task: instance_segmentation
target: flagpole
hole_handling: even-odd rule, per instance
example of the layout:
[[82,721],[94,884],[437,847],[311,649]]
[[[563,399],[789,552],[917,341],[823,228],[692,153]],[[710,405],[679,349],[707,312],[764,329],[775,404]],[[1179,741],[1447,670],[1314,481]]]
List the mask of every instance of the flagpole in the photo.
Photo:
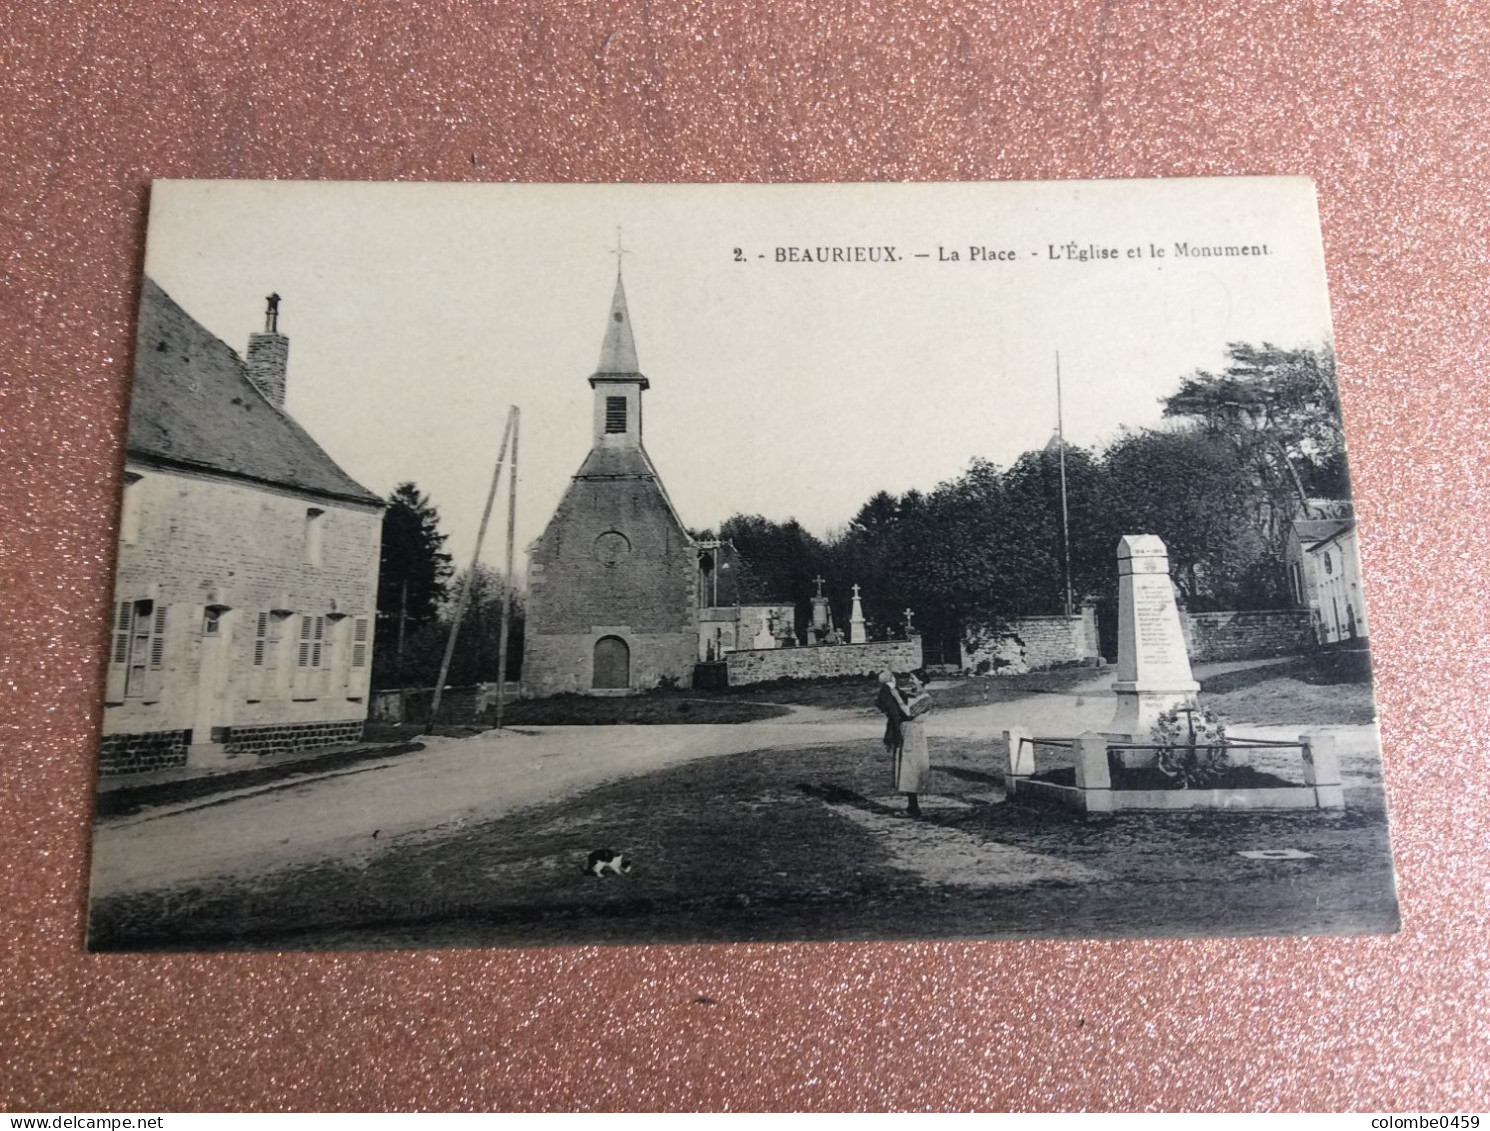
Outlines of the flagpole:
[[1074,607],[1071,574],[1069,521],[1061,381],[1060,358],[1058,349],[1055,355],[1055,366],[1057,401],[1057,427],[1060,481],[1063,567],[1065,586],[1065,616],[1070,619],[1074,614]]

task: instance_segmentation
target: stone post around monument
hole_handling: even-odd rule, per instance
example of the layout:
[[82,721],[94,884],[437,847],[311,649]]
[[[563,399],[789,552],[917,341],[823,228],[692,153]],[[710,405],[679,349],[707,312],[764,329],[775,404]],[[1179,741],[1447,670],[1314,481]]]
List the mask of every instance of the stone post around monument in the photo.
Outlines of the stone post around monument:
[[1302,750],[1304,784],[1314,789],[1316,794],[1316,803],[1319,808],[1344,808],[1344,793],[1335,736],[1328,734],[1299,736]]
[[1024,727],[1013,727],[1002,732],[1006,747],[1005,779],[1006,793],[1012,796],[1016,790],[1014,778],[1029,777],[1035,773],[1034,739],[1031,731]]
[[852,589],[852,601],[848,643],[855,644],[867,643],[867,633],[861,603],[859,584],[853,584]]
[[1153,535],[1125,535],[1116,549],[1119,575],[1119,637],[1117,679],[1112,685],[1119,704],[1107,733],[1146,743],[1159,716],[1175,707],[1195,702],[1200,686],[1193,678],[1169,568],[1167,549],[1161,539]]

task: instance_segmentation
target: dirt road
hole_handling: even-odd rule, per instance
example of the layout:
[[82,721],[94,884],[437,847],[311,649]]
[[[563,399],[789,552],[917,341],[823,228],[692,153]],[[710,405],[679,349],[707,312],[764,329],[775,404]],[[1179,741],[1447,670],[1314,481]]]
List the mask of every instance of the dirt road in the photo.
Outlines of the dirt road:
[[[787,749],[874,738],[883,732],[883,719],[868,707],[862,710],[795,708],[789,716],[741,724],[646,726],[560,726],[488,733],[465,739],[431,739],[424,751],[99,822],[93,853],[94,898],[195,883],[214,878],[259,875],[281,867],[349,856],[373,855],[614,781],[699,759],[754,750]],[[1109,673],[1061,694],[1038,694],[1007,702],[940,711],[930,716],[929,737],[985,738],[990,742],[989,771],[996,772],[1001,730],[1012,725],[1026,725],[1037,733],[1068,734],[1099,728],[1112,717]],[[1348,728],[1347,749],[1367,748],[1374,738],[1372,728]]]

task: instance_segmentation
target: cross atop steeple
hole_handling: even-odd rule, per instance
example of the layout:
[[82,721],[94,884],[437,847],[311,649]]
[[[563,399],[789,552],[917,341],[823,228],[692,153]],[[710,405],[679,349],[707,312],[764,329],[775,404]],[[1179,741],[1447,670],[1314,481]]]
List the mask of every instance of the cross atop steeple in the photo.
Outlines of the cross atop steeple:
[[624,248],[622,237],[622,229],[619,224],[616,230],[617,234],[616,245],[610,252],[616,257],[617,265],[617,273],[619,278],[622,268],[622,257],[630,252]]

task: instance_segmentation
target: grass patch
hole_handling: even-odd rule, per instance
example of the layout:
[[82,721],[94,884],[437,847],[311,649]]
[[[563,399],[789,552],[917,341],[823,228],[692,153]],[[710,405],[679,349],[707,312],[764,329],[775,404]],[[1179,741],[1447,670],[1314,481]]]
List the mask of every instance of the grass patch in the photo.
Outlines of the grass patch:
[[1232,671],[1210,677],[1202,681],[1201,692],[1219,694],[1246,689],[1279,678],[1286,678],[1312,686],[1331,687],[1346,685],[1371,685],[1372,673],[1369,650],[1361,649],[1319,651],[1290,658],[1282,662]]
[[540,699],[520,700],[504,707],[504,725],[605,725],[728,724],[758,721],[791,713],[784,707],[773,704],[702,697],[695,693],[661,691],[634,696],[597,698],[579,695],[560,695]]
[[1338,725],[1371,723],[1376,718],[1369,651],[1362,649],[1326,650],[1299,656],[1278,664],[1233,671],[1211,677],[1201,682],[1203,702],[1229,721],[1266,725]]
[[[1134,767],[1110,766],[1111,787],[1115,790],[1176,790],[1184,788],[1180,780],[1166,775],[1155,767]],[[1219,790],[1240,789],[1293,788],[1300,784],[1251,767],[1233,765],[1202,788]],[[1059,767],[1032,775],[1032,780],[1075,787],[1075,767]]]
[[[705,693],[664,689],[626,697],[592,697],[568,693],[540,699],[514,700],[503,705],[503,727],[551,725],[639,725],[726,724],[758,721],[791,713],[782,705],[712,698]],[[387,724],[369,722],[363,730],[369,741],[401,741],[430,732],[422,723]],[[495,713],[489,713],[484,724],[467,726],[440,724],[432,732],[440,736],[463,737],[493,729]]]

